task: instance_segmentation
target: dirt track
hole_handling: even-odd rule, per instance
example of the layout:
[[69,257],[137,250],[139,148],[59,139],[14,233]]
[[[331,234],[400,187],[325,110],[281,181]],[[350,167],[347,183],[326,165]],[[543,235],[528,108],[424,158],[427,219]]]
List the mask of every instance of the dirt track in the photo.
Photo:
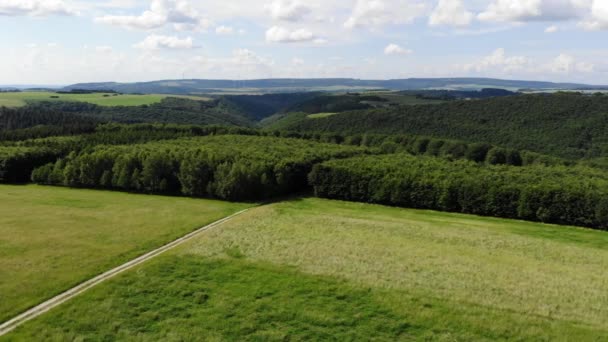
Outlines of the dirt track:
[[191,239],[200,233],[215,227],[235,217],[244,213],[251,209],[245,209],[201,228],[150,252],[95,277],[84,282],[44,302],[9,320],[0,325],[0,336],[4,335],[24,323],[35,318],[93,287],[117,275],[157,256]]

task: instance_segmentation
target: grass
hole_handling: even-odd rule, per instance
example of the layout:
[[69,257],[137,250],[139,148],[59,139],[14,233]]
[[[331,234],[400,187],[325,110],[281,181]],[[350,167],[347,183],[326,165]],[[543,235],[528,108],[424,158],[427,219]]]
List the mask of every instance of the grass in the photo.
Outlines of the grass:
[[311,114],[307,116],[307,117],[311,119],[324,118],[338,114],[339,113],[317,113],[315,114]]
[[35,186],[0,186],[0,322],[5,320],[79,283],[209,223],[243,209],[246,205],[216,201],[128,194],[124,193]]
[[165,255],[106,283],[16,330],[5,340],[277,340],[534,340],[608,340],[608,273],[608,234],[603,232],[515,221],[315,199],[302,199],[261,207],[244,214]]
[[30,101],[72,101],[85,102],[95,104],[102,106],[130,106],[149,105],[161,102],[161,100],[167,97],[173,97],[186,98],[198,100],[208,100],[208,98],[192,96],[168,95],[153,94],[143,95],[138,95],[122,94],[118,95],[101,93],[85,94],[59,94],[51,92],[10,92],[6,93],[0,93],[0,106],[13,107],[18,107],[25,106]]

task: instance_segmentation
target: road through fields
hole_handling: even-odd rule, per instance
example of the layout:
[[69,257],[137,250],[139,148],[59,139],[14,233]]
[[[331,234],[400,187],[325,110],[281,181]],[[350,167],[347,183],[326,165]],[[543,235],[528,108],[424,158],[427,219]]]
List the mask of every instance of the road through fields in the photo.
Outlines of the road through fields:
[[99,275],[76,286],[36,306],[13,318],[1,324],[0,325],[0,336],[2,336],[24,323],[35,318],[93,287],[123,272],[141,264],[193,238],[197,235],[203,232],[218,226],[233,218],[246,212],[251,209],[245,209],[201,228],[150,252]]

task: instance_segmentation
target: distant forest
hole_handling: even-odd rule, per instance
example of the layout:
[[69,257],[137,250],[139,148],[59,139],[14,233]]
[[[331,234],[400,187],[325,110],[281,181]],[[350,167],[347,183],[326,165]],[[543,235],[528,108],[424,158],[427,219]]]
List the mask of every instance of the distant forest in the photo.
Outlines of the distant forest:
[[41,184],[187,196],[208,197],[238,201],[260,201],[309,191],[321,197],[583,226],[601,229],[608,229],[608,96],[571,93],[524,95],[486,89],[472,94],[445,91],[348,93],[336,94],[321,93],[215,96],[208,102],[169,97],[154,105],[126,107],[105,107],[79,102],[32,102],[21,108],[0,108],[0,183],[26,183],[32,181]]
[[584,95],[573,93],[550,94],[545,94],[512,96],[470,101],[452,101],[437,105],[421,105],[351,111],[313,120],[303,115],[294,114],[274,123],[269,128],[301,132],[315,132],[351,134],[409,134],[462,140],[473,142],[484,142],[519,149],[524,149],[574,159],[608,156],[608,95]]

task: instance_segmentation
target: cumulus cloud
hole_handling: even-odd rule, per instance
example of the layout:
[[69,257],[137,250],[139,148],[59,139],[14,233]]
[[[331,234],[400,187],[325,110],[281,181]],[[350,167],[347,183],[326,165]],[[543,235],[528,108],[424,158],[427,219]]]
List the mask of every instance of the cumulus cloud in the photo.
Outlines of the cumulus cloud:
[[109,53],[113,52],[113,48],[109,46],[97,46],[96,48],[95,46],[95,51],[99,53]]
[[268,59],[264,58],[260,56],[254,52],[248,49],[241,48],[233,51],[233,55],[232,62],[238,65],[264,65],[268,66],[274,64],[274,62]]
[[194,46],[192,37],[189,37],[182,39],[173,36],[155,35],[150,35],[141,42],[134,45],[135,48],[147,50],[172,49],[192,49]]
[[134,16],[130,15],[109,15],[95,18],[95,22],[133,29],[141,29],[146,30],[160,28],[166,25],[172,25],[174,29],[181,31],[190,31],[207,29],[211,25],[211,21],[202,16],[188,1],[182,0],[153,0],[149,10],[144,11],[142,14]]
[[462,0],[440,0],[438,4],[429,17],[429,25],[434,26],[444,25],[460,27],[467,26],[470,24],[474,17],[473,13],[467,11]]
[[554,33],[558,31],[559,30],[558,26],[554,25],[548,27],[543,31],[546,33]]
[[582,22],[581,24],[585,29],[590,30],[604,30],[608,29],[608,2],[604,0],[594,0],[591,7],[591,18]]
[[232,27],[223,25],[222,26],[218,26],[215,30],[216,34],[223,35],[230,35],[234,33],[234,29]]
[[375,28],[390,24],[402,24],[411,22],[415,18],[423,14],[426,7],[425,3],[412,0],[357,0],[356,4],[352,11],[350,16],[344,24],[346,28],[350,29],[367,27],[371,28]]
[[303,42],[314,41],[316,38],[312,32],[306,29],[298,29],[293,31],[283,27],[278,26],[274,26],[266,31],[266,41],[270,42],[281,43],[288,43]]
[[464,66],[464,70],[468,72],[473,71],[481,73],[482,72],[492,71],[502,73],[507,73],[524,69],[525,67],[529,65],[530,61],[526,56],[507,56],[504,48],[499,48],[489,55],[484,57],[478,61]]
[[582,11],[586,6],[586,0],[494,0],[486,9],[478,15],[478,19],[484,21],[515,22],[538,21],[549,21],[568,20],[576,18],[582,15]]
[[406,49],[398,45],[393,43],[394,44],[389,44],[384,50],[384,54],[387,55],[408,55],[412,53],[414,51],[407,49]]
[[278,20],[293,21],[297,21],[301,19],[306,15],[311,12],[311,8],[301,0],[274,0],[264,6],[271,15],[273,19]]
[[75,10],[71,8],[62,0],[0,0],[0,16],[39,16],[62,15],[70,16],[78,14]]
[[292,59],[291,64],[294,66],[301,66],[305,64],[304,60],[300,58],[296,57]]
[[572,72],[587,73],[594,71],[594,65],[590,63],[586,62],[580,62],[576,60],[573,56],[566,54],[562,53],[549,63],[547,67],[551,72],[556,73],[568,73]]

